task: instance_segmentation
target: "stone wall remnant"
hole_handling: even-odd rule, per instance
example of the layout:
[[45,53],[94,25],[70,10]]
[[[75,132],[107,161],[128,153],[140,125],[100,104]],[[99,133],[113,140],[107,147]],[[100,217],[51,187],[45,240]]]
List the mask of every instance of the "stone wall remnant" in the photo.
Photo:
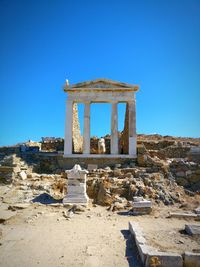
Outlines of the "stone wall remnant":
[[128,102],[126,105],[125,119],[124,122],[124,128],[121,135],[120,142],[120,146],[122,154],[128,154],[129,152],[129,111]]
[[73,117],[72,136],[72,140],[73,152],[76,153],[81,153],[83,149],[83,138],[81,134],[80,127],[79,119],[78,114],[78,108],[76,103],[74,103],[73,106]]

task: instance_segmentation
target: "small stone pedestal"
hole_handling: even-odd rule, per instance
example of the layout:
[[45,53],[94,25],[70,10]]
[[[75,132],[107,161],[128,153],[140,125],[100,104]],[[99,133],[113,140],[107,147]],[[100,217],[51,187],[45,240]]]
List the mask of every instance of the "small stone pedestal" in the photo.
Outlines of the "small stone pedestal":
[[134,215],[139,215],[150,214],[152,210],[152,205],[151,201],[147,200],[144,200],[143,197],[135,197],[133,198],[132,207],[132,211]]
[[68,170],[66,171],[68,178],[67,196],[63,199],[63,204],[76,204],[87,205],[89,199],[86,193],[86,179],[88,171],[86,170],[82,170],[80,166],[81,165],[76,164],[73,168],[74,169]]

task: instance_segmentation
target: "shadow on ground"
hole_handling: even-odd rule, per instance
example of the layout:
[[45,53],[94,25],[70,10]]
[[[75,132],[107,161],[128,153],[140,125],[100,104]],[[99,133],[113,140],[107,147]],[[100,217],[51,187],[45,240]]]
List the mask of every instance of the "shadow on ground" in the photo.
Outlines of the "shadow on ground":
[[47,205],[47,204],[62,203],[62,199],[60,199],[58,200],[53,198],[53,197],[46,193],[44,193],[36,197],[31,201],[34,203],[39,203]]
[[130,214],[131,216],[130,211],[121,211],[116,213],[119,215],[124,216],[130,216]]
[[125,241],[126,239],[126,250],[125,255],[129,264],[129,267],[143,267],[143,265],[140,259],[137,248],[135,242],[132,237],[129,231],[130,230],[121,230],[122,236],[123,234]]

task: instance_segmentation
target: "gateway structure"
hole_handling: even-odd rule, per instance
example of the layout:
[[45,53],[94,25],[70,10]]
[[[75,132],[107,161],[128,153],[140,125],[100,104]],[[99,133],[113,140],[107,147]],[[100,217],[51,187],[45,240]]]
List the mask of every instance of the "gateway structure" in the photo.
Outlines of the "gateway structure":
[[[136,158],[136,142],[137,138],[136,133],[136,101],[135,92],[139,91],[139,86],[115,81],[106,79],[98,79],[79,83],[70,86],[67,80],[63,90],[67,93],[66,110],[65,141],[64,139],[64,157],[82,157],[86,158],[93,157],[124,158]],[[111,131],[110,154],[90,154],[90,107],[91,103],[111,103],[112,107],[111,118]],[[72,145],[72,134],[73,112],[73,103],[84,103],[84,122],[83,141],[83,145],[82,154],[73,154]],[[127,154],[119,154],[119,150],[118,117],[118,103],[127,103],[128,119],[128,132],[127,139],[128,149]]]

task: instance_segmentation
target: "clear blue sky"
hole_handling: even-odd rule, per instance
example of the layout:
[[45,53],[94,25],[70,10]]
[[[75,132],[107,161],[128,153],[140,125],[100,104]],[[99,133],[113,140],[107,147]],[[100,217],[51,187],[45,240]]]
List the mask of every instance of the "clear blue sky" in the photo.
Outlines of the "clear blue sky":
[[[137,133],[157,133],[168,135],[200,137],[200,131],[200,0],[95,0],[91,1],[83,0],[0,0],[0,145],[9,145],[30,139],[39,141],[41,136],[64,136],[65,104],[66,95],[62,90],[65,79],[69,79],[71,84],[78,82],[102,77],[140,85],[140,90],[137,94]],[[97,105],[92,107],[92,117],[91,134],[100,136],[110,131],[110,105],[101,106]],[[122,129],[124,106],[119,107],[120,118],[119,129]],[[80,106],[80,116],[82,121],[83,106]]]

